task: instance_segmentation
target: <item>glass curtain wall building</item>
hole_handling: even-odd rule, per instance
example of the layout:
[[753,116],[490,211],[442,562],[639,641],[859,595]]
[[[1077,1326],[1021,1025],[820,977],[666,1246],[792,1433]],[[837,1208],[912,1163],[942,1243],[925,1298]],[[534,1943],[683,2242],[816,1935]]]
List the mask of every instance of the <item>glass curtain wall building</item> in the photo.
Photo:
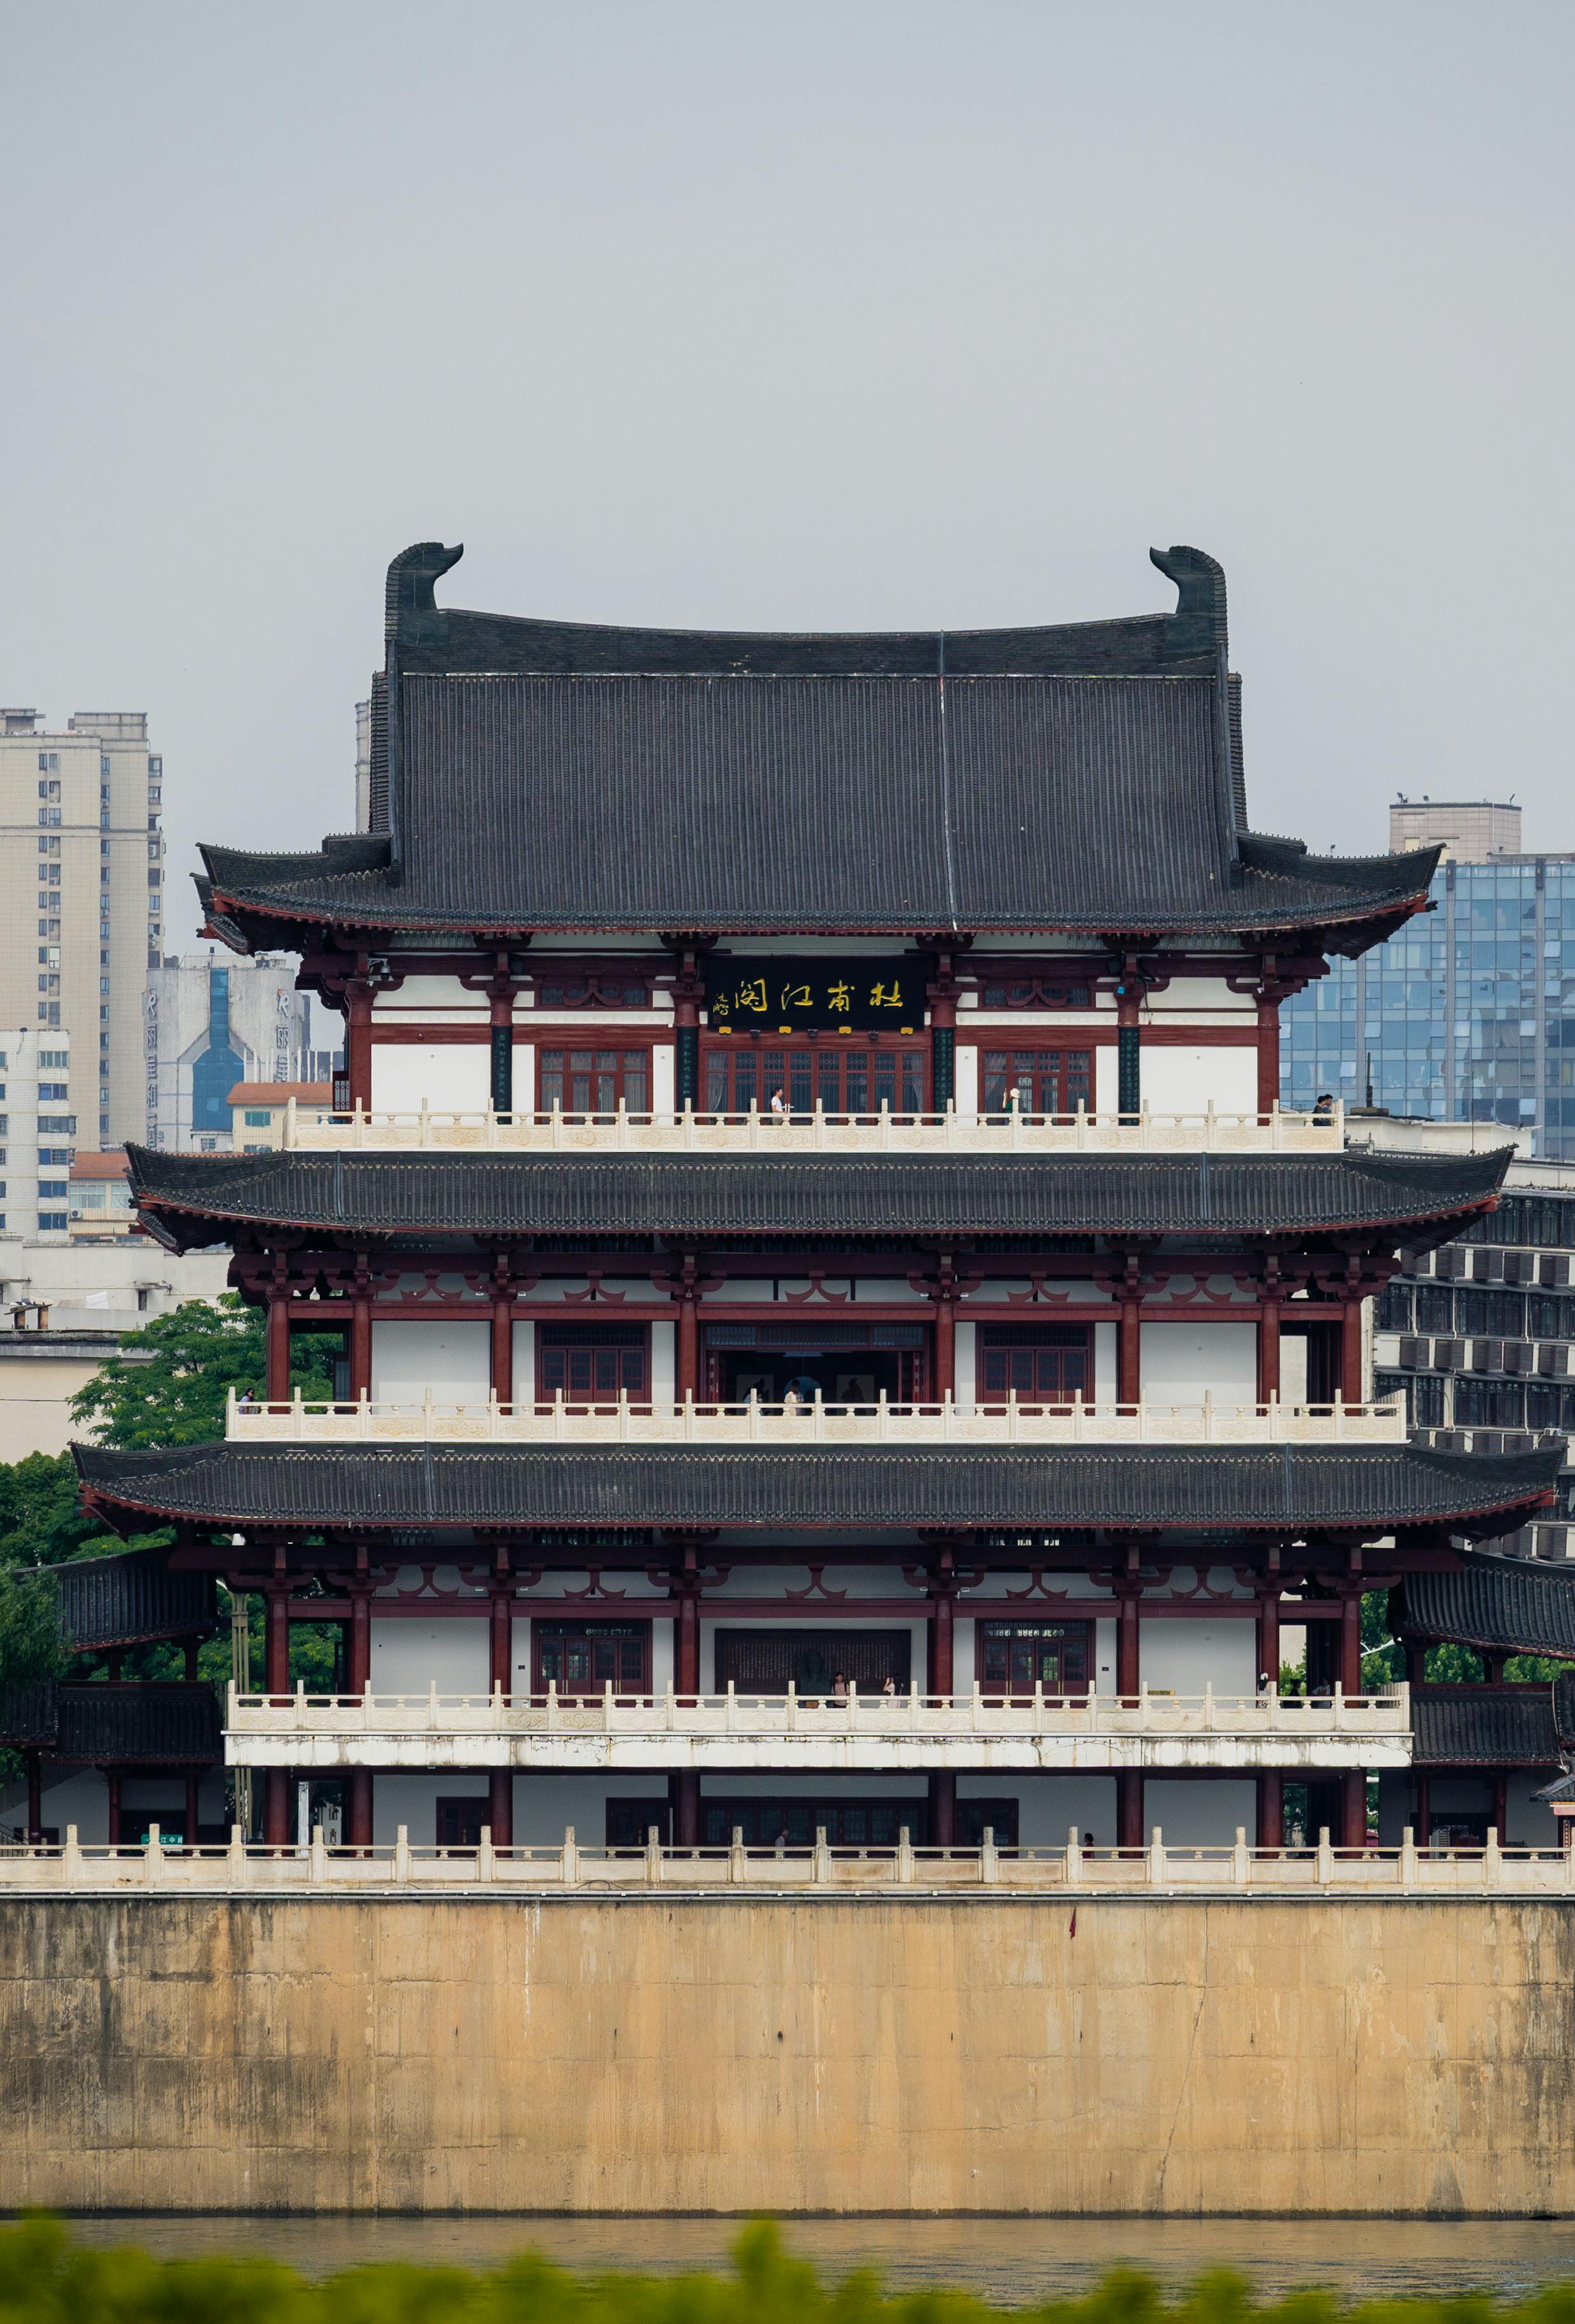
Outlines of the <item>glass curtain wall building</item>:
[[1307,1109],[1324,1090],[1359,1105],[1367,1098],[1395,1114],[1437,1120],[1488,1120],[1532,1135],[1534,1153],[1550,1159],[1575,1159],[1575,856],[1526,855],[1487,863],[1445,862],[1433,879],[1430,910],[1358,961],[1331,960],[1328,975],[1286,1003],[1282,1011],[1281,1102]]

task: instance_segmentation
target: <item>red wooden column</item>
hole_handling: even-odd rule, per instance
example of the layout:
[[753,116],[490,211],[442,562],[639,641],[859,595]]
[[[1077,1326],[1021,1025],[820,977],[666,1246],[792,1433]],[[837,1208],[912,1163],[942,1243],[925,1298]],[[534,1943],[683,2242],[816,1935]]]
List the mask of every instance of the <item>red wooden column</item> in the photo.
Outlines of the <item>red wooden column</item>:
[[1123,1849],[1139,1849],[1145,1843],[1144,1821],[1144,1777],[1140,1770],[1121,1770],[1117,1774],[1118,1846]]
[[956,1845],[956,1775],[953,1770],[939,1770],[931,1774],[928,1779],[931,1846],[947,1848]]
[[1359,1586],[1342,1591],[1340,1617],[1340,1680],[1346,1695],[1358,1695],[1362,1692],[1361,1650],[1361,1593]]
[[507,1293],[494,1294],[492,1307],[491,1371],[491,1394],[499,1405],[511,1405],[514,1399],[513,1360],[513,1300]]
[[1347,1770],[1341,1778],[1341,1834],[1339,1845],[1347,1849],[1360,1849],[1366,1844],[1367,1826],[1367,1777],[1364,1770]]
[[1257,1099],[1259,1116],[1271,1116],[1278,1102],[1280,1083],[1280,1033],[1279,1012],[1280,987],[1266,978],[1257,990]]
[[266,1371],[266,1400],[270,1403],[288,1403],[290,1394],[290,1305],[287,1292],[277,1283],[269,1293],[265,1330]]
[[1283,1776],[1281,1771],[1265,1769],[1257,1775],[1257,1847],[1266,1849],[1280,1849],[1284,1845]]
[[698,1773],[691,1770],[674,1771],[668,1777],[668,1794],[673,1845],[683,1848],[698,1847],[700,1840],[700,1796]]
[[1426,1683],[1425,1665],[1428,1648],[1424,1642],[1407,1642],[1405,1649],[1407,1683],[1414,1687]]
[[1257,1391],[1259,1402],[1266,1404],[1279,1395],[1281,1383],[1281,1309],[1283,1296],[1277,1259],[1273,1253],[1266,1255],[1260,1293]]
[[1142,1588],[1138,1586],[1119,1591],[1117,1601],[1118,1638],[1117,1693],[1121,1699],[1135,1699],[1140,1692],[1139,1600]]
[[928,1631],[928,1693],[950,1698],[954,1691],[953,1646],[954,1594],[949,1587],[936,1587],[930,1591],[935,1609]]
[[1267,1692],[1277,1693],[1281,1664],[1279,1591],[1277,1582],[1273,1589],[1266,1591],[1259,1600],[1257,1620],[1258,1673],[1268,1680]]
[[[265,1692],[271,1695],[286,1695],[290,1691],[289,1661],[289,1584],[287,1580],[272,1583],[264,1590],[265,1617]],[[271,1846],[286,1846],[290,1840],[290,1770],[276,1767],[266,1770],[264,1791],[264,1841]]]
[[1128,1296],[1119,1301],[1117,1401],[1119,1405],[1134,1406],[1140,1401],[1141,1390],[1140,1356],[1140,1326],[1141,1301],[1137,1296]]
[[685,1255],[679,1273],[672,1280],[670,1295],[677,1309],[675,1380],[675,1400],[681,1405],[686,1397],[700,1401],[698,1316],[699,1287],[695,1258],[692,1253]]
[[346,1068],[352,1105],[370,1111],[372,1098],[372,1020],[373,989],[363,977],[350,978],[345,986],[346,1024]]
[[352,1401],[370,1397],[372,1382],[372,1330],[370,1296],[358,1292],[353,1302],[349,1342],[349,1391]]
[[1362,1303],[1360,1299],[1348,1299],[1341,1303],[1340,1323],[1340,1395],[1347,1405],[1362,1403],[1364,1388],[1363,1370]]
[[932,1394],[936,1401],[944,1401],[953,1397],[955,1390],[955,1288],[944,1274],[934,1292],[935,1319],[935,1377]]

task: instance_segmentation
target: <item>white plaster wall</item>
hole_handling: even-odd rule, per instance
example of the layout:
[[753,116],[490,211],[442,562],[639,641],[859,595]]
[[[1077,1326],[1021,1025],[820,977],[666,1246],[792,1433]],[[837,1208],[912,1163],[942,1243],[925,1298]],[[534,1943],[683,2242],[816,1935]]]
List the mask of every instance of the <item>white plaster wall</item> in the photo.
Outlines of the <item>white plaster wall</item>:
[[490,1395],[491,1375],[490,1327],[487,1323],[439,1321],[374,1321],[372,1325],[372,1401],[419,1404],[429,1388],[435,1402],[486,1403]]
[[658,1618],[651,1621],[651,1678],[653,1692],[661,1694],[676,1683],[676,1627],[673,1618]]
[[954,1399],[960,1409],[972,1410],[974,1406],[976,1392],[977,1325],[968,1322],[958,1322],[954,1329]]
[[535,1047],[531,1041],[516,1039],[512,1047],[512,1101],[515,1111],[530,1111],[535,1108]]
[[1092,1328],[1093,1380],[1093,1397],[1097,1404],[1114,1404],[1118,1399],[1119,1326],[1113,1323],[1095,1323]]
[[1252,1778],[1147,1777],[1144,1787],[1144,1835],[1146,1843],[1157,1825],[1167,1846],[1231,1846],[1238,1828],[1244,1829],[1249,1847],[1256,1840],[1256,1784]]
[[408,975],[395,991],[373,996],[373,1023],[416,1020],[436,1014],[474,1016],[478,1010],[478,996],[461,983],[457,975]]
[[490,1048],[484,1040],[438,1044],[374,1043],[371,1052],[373,1111],[419,1111],[423,1102],[437,1111],[484,1111],[488,1105],[490,1088]]
[[[63,1842],[67,1827],[74,1823],[82,1844],[108,1842],[108,1792],[105,1776],[96,1768],[65,1772],[52,1783],[46,1768],[41,1791],[41,1821],[45,1828],[58,1828]],[[5,1820],[19,1828],[26,1821],[25,1786],[22,1789],[20,1804],[9,1810]],[[215,1806],[211,1820],[216,1821],[222,1807]]]
[[1094,1622],[1094,1656],[1096,1693],[1112,1696],[1117,1691],[1118,1626],[1115,1618],[1099,1618]]
[[[533,1401],[536,1394],[536,1379],[534,1333],[535,1326],[531,1322],[516,1322],[512,1326],[512,1361],[514,1400],[518,1403]],[[489,1347],[489,1385],[490,1381],[490,1351]]]
[[605,1842],[605,1804],[610,1798],[644,1798],[666,1802],[668,1779],[664,1774],[603,1775],[552,1772],[517,1776],[513,1793],[514,1840],[517,1846],[562,1846],[566,1827],[572,1826],[581,1845],[601,1848]]
[[529,1616],[515,1616],[511,1622],[511,1693],[523,1695],[530,1693],[531,1682],[531,1655],[530,1619]]
[[959,1115],[977,1115],[980,1086],[979,1053],[975,1046],[958,1043],[954,1054],[955,1109]]
[[1257,1326],[1255,1323],[1172,1322],[1145,1322],[1140,1328],[1139,1389],[1145,1401],[1165,1405],[1201,1405],[1206,1388],[1219,1405],[1253,1404],[1257,1395]]
[[371,1622],[371,1675],[373,1693],[422,1695],[435,1683],[439,1694],[486,1695],[489,1690],[489,1624],[484,1611],[474,1618],[376,1620]]
[[1146,1610],[1138,1627],[1140,1679],[1150,1686],[1170,1690],[1179,1696],[1202,1696],[1210,1684],[1217,1694],[1244,1696],[1257,1692],[1257,1624],[1249,1618],[1226,1618],[1217,1621],[1149,1617]]
[[657,1322],[650,1326],[650,1388],[653,1403],[670,1403],[676,1402],[676,1325],[670,1322]]
[[1071,1830],[1075,1827],[1081,1842],[1091,1831],[1094,1846],[1115,1846],[1117,1838],[1117,1797],[1115,1778],[1109,1775],[1040,1776],[964,1775],[958,1777],[958,1798],[1016,1797],[1018,1803],[1018,1842],[1025,1847],[1064,1849]]
[[651,1055],[651,1095],[653,1111],[659,1112],[676,1111],[676,1052],[671,1041],[654,1044]]
[[1141,1044],[1141,1095],[1152,1114],[1197,1114],[1206,1111],[1210,1100],[1221,1113],[1257,1112],[1257,1047],[1190,1047]]
[[1113,1114],[1118,1111],[1119,1093],[1119,1051],[1114,1045],[1098,1047],[1093,1053],[1093,1068],[1094,1111],[1102,1114]]
[[1282,1327],[1280,1341],[1280,1397],[1283,1403],[1303,1406],[1307,1400],[1308,1360],[1308,1343],[1305,1334],[1287,1334]]

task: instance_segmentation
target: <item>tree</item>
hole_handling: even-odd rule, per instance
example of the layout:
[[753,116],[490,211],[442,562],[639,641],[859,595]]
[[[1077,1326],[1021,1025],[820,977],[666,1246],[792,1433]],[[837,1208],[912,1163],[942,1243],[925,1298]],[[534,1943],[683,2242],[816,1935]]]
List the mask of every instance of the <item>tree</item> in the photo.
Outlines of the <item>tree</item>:
[[[121,1353],[110,1358],[71,1401],[72,1417],[106,1444],[132,1451],[189,1444],[223,1437],[228,1389],[263,1396],[267,1371],[263,1314],[228,1292],[215,1304],[190,1301],[123,1339]],[[327,1401],[334,1395],[333,1363],[343,1343],[339,1333],[292,1334],[290,1384],[310,1398]]]

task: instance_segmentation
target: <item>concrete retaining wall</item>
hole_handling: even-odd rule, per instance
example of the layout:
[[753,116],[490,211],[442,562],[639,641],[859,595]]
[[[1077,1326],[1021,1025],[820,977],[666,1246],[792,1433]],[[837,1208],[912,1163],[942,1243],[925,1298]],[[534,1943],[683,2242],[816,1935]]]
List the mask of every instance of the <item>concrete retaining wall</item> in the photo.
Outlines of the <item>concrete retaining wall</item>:
[[724,1899],[299,1901],[152,1898],[0,1901],[0,2206],[152,2209],[1197,2212],[1575,2212],[1575,1904],[1533,1902],[832,1901],[789,1904]]

